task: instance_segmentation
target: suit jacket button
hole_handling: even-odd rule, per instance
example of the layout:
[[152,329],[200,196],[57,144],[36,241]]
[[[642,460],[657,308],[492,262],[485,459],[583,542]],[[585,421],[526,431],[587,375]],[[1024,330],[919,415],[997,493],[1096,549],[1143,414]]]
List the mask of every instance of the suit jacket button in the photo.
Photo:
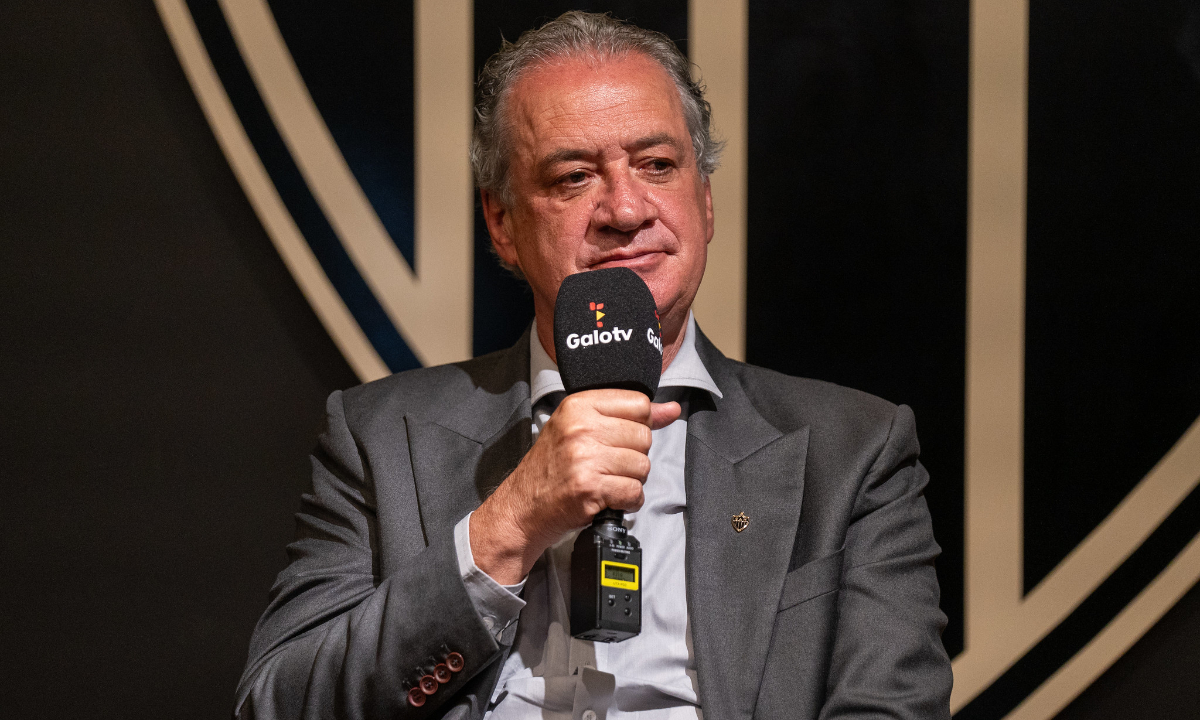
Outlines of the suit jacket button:
[[458,672],[462,670],[465,664],[464,656],[457,652],[450,652],[445,659],[445,663],[452,672]]
[[432,695],[437,691],[439,684],[433,675],[425,675],[420,679],[419,684],[420,690],[426,695]]
[[424,705],[426,701],[426,694],[418,687],[414,687],[408,691],[408,703],[414,707],[420,707]]
[[452,673],[448,666],[443,663],[439,663],[434,667],[433,675],[439,684],[443,684],[448,683],[452,677]]

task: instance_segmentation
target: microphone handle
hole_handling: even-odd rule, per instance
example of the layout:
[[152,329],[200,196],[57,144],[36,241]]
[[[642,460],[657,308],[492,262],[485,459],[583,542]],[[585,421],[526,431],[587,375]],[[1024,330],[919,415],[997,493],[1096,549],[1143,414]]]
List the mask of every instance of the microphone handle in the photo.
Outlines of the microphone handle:
[[595,515],[593,521],[593,526],[613,523],[622,524],[624,519],[624,511],[610,508],[606,508]]
[[623,524],[624,516],[623,511],[610,508],[606,508],[595,515],[592,522],[591,529],[597,536],[623,542],[628,539],[632,540]]

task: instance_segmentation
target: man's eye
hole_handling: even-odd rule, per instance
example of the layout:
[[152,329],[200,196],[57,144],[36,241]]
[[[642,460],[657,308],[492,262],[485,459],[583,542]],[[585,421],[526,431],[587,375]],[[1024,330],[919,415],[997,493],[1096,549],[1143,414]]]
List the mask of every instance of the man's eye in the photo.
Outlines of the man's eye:
[[648,171],[654,174],[664,174],[670,171],[673,166],[669,161],[660,159],[649,161],[645,166]]
[[587,177],[586,173],[581,170],[568,173],[560,178],[560,183],[567,185],[577,185],[585,181]]

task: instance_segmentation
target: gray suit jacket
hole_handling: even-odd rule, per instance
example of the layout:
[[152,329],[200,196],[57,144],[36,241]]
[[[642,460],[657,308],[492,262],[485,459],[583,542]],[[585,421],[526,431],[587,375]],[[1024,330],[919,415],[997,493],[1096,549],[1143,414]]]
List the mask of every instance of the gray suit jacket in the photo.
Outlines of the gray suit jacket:
[[[938,553],[923,492],[928,476],[920,464],[912,412],[865,394],[823,382],[794,378],[727,359],[701,333],[696,349],[725,397],[700,394],[689,410],[685,473],[687,486],[687,593],[705,720],[788,718],[947,718],[952,672],[939,636],[945,624],[933,562]],[[287,568],[278,576],[269,605],[254,634],[234,713],[239,718],[448,718],[478,720],[484,712],[513,639],[515,624],[497,641],[481,623],[459,576],[452,531],[514,468],[531,445],[528,336],[510,349],[459,364],[414,370],[330,396],[327,427],[312,458],[313,488],[303,499]],[[466,666],[419,709],[406,704],[406,688],[449,651],[462,653]],[[734,532],[730,518],[741,511],[751,519],[743,533]]]

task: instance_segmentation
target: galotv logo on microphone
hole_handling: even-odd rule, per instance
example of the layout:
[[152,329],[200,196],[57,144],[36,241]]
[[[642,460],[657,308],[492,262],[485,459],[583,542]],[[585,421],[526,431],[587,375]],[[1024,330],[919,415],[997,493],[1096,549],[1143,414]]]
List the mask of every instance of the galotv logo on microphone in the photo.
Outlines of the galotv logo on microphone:
[[[604,311],[605,303],[589,302],[589,313],[594,316],[594,320],[598,329],[585,334],[571,333],[566,338],[566,344],[568,348],[573,350],[582,347],[628,341],[632,338],[634,330],[628,329],[622,329],[614,325],[611,330],[600,330],[604,325],[603,318],[607,316]],[[652,328],[646,328],[646,340],[661,353],[662,349],[662,341]]]

